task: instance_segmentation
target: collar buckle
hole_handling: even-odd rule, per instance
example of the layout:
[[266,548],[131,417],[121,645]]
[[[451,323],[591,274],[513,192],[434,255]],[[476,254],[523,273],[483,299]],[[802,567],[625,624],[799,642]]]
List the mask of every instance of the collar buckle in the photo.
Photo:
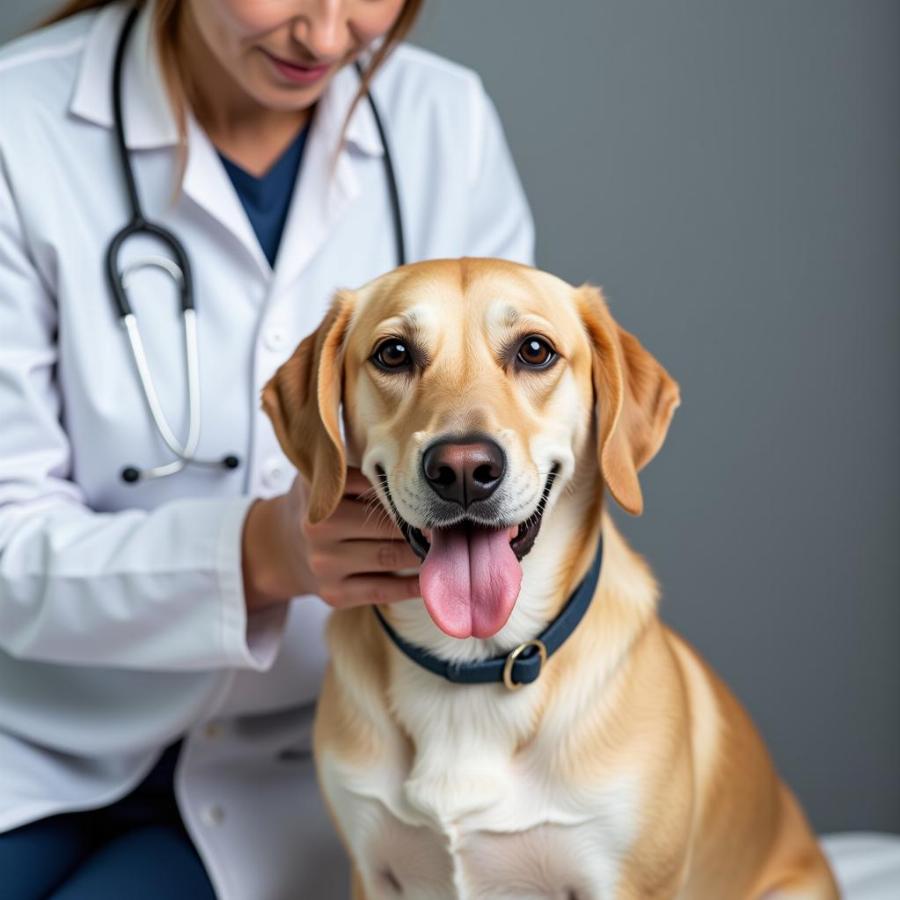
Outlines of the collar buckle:
[[[503,683],[510,692],[520,689],[525,683],[532,683],[538,680],[542,672],[548,656],[547,649],[544,643],[539,639],[533,639],[522,643],[510,652],[506,658],[503,670]],[[513,666],[520,655],[530,647],[534,647],[539,654],[540,662],[537,675],[532,682],[515,682],[512,678]]]

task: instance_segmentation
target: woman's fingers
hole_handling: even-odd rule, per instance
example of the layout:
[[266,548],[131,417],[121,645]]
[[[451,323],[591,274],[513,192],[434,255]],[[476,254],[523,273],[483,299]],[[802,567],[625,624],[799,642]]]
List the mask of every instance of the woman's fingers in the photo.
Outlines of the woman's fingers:
[[404,539],[400,531],[380,502],[371,484],[358,469],[348,468],[344,495],[331,517],[314,525],[306,523],[303,528],[310,568],[319,585],[319,594],[331,607],[340,608],[374,604],[387,604],[420,596],[418,576],[394,574],[400,571],[418,568],[420,561]]
[[377,502],[366,502],[345,497],[339,503],[333,514],[329,518],[318,524],[324,534],[330,534],[346,540],[361,539],[375,540],[382,539],[401,539],[402,535],[386,510]]
[[383,541],[353,540],[327,544],[311,545],[309,552],[309,566],[322,588],[337,585],[353,577],[418,569],[420,561],[405,541]]
[[355,540],[344,543],[349,557],[352,558],[352,567],[354,572],[395,572],[408,569],[418,569],[421,560],[412,550],[405,540]]
[[346,579],[341,584],[339,590],[323,592],[322,597],[327,603],[338,608],[352,607],[375,604],[386,604],[419,597],[420,593],[418,577],[414,576],[368,575],[357,575]]

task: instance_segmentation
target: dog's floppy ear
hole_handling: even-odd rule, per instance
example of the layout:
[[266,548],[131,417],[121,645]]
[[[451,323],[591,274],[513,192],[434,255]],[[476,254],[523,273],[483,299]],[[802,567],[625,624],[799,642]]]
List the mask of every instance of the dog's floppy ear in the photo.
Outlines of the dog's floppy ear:
[[631,515],[640,515],[644,507],[638,473],[655,455],[664,441],[673,413],[680,403],[679,387],[662,366],[639,342],[634,336],[617,325],[609,312],[601,291],[591,285],[583,285],[578,291],[580,312],[593,347],[593,381],[598,420],[598,459],[605,482],[616,501]]
[[342,382],[342,350],[353,307],[353,296],[348,292],[338,292],[326,316],[318,328],[303,340],[290,358],[282,364],[263,389],[261,397],[263,407],[273,423],[275,433],[284,452],[310,484],[308,516],[311,523],[325,519],[334,511],[343,493],[346,480],[346,460],[339,422]]

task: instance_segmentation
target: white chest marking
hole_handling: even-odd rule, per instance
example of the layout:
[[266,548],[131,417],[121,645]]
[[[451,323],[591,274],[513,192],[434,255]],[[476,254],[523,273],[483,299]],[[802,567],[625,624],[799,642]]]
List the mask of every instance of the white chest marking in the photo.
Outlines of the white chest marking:
[[[506,765],[491,784],[489,764],[481,771],[478,786],[468,777],[456,783],[449,772],[437,792],[444,802],[434,803],[436,782],[421,785],[428,802],[421,804],[400,758],[376,768],[352,771],[330,759],[322,760],[323,784],[361,871],[369,900],[396,900],[399,896],[428,900],[464,900],[508,898],[512,900],[596,900],[614,895],[622,861],[635,837],[640,799],[637,780],[624,774],[604,785],[579,789],[537,779],[534,767]],[[457,818],[446,818],[441,809],[456,794]]]

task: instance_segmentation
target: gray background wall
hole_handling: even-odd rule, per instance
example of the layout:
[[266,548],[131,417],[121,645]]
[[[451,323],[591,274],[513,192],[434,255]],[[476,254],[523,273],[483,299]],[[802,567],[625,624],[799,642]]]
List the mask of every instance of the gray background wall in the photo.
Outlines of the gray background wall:
[[[638,335],[681,383],[684,399],[664,449],[645,474],[646,512],[640,521],[618,516],[634,545],[649,558],[664,587],[663,617],[697,646],[745,702],[818,830],[877,829],[900,831],[900,231],[900,1],[892,0],[428,0],[416,41],[479,70],[499,109],[537,221],[539,265],[570,280],[602,283],[620,322]],[[55,2],[0,2],[0,40],[12,35]]]

